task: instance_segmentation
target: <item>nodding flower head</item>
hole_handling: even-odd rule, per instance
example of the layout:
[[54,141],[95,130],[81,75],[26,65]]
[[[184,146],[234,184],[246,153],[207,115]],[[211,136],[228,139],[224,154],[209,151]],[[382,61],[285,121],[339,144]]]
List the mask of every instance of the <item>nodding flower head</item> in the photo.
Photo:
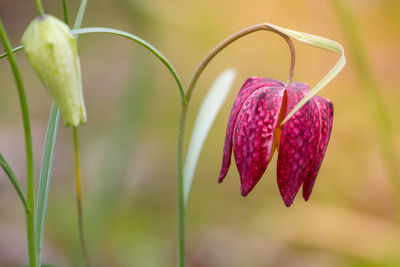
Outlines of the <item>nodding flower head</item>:
[[33,68],[36,72],[46,89],[52,97],[56,106],[60,110],[63,120],[66,125],[78,126],[81,123],[86,122],[86,112],[83,98],[80,66],[76,41],[69,28],[65,23],[50,15],[46,15],[42,17],[35,18],[29,25],[22,38],[22,43],[26,54]]
[[333,106],[331,100],[315,95],[285,123],[281,125],[282,120],[309,91],[308,84],[294,82],[288,86],[280,81],[257,77],[250,77],[246,81],[239,92],[234,104],[229,118],[225,140],[222,166],[218,180],[221,183],[228,171],[230,165],[232,148],[241,182],[241,193],[244,197],[252,190],[264,173],[275,151],[278,150],[277,175],[279,189],[286,206],[291,206],[299,189],[303,183],[303,196],[305,200],[309,199],[311,192],[329,141],[333,120]]

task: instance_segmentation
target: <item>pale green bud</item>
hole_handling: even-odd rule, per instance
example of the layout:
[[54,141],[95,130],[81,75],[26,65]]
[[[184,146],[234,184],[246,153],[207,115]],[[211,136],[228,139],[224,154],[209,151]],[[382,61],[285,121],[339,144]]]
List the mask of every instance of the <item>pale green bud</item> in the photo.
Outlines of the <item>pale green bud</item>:
[[77,48],[76,39],[72,35],[69,28],[65,23],[50,15],[46,15],[42,17],[35,18],[29,25],[22,37],[22,44],[29,61],[47,90],[53,98],[55,104],[60,111],[64,122],[67,125],[77,126],[81,123],[86,122],[86,112],[83,98],[81,76],[79,58],[77,52]]

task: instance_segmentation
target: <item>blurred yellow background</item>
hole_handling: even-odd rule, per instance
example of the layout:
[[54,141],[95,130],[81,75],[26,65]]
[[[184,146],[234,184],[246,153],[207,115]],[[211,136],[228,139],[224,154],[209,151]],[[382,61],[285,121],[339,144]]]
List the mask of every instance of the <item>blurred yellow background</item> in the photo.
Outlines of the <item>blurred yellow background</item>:
[[[170,60],[186,85],[200,61],[215,45],[234,32],[251,25],[266,22],[336,40],[344,46],[347,62],[343,71],[320,93],[333,101],[335,110],[333,129],[329,146],[310,200],[305,203],[299,194],[292,207],[286,208],[280,196],[276,181],[275,159],[251,194],[245,198],[240,196],[238,175],[235,166],[231,168],[223,184],[217,184],[227,120],[235,97],[240,87],[248,76],[261,76],[286,81],[289,64],[288,47],[280,37],[269,32],[257,32],[236,42],[216,57],[203,74],[194,93],[188,119],[187,142],[202,100],[214,79],[227,67],[234,67],[238,73],[234,87],[210,131],[199,160],[188,205],[187,220],[187,254],[189,267],[302,266],[400,266],[400,134],[400,19],[400,0],[301,1],[280,0],[224,1],[97,0],[89,1],[82,27],[101,26],[120,29],[137,35],[151,43]],[[88,34],[78,38],[85,98],[88,112],[88,123],[79,128],[82,166],[85,227],[90,256],[95,266],[176,266],[175,154],[179,96],[174,80],[164,66],[146,50],[134,43],[122,38],[104,34]],[[82,266],[77,228],[72,130],[60,124],[53,168],[43,249],[44,261],[62,266]],[[25,156],[22,123],[16,89],[8,61],[3,58],[0,62],[0,151],[9,161],[21,183],[25,186]],[[26,263],[27,257],[24,211],[14,190],[4,173],[0,171],[0,266],[13,266]],[[27,91],[33,132],[36,173],[38,177],[51,100],[30,67],[23,52],[18,52],[17,57]],[[294,80],[315,85],[335,63],[339,56],[295,41],[297,59]],[[0,14],[13,45],[18,45],[23,32],[36,13],[34,1],[0,0]],[[62,19],[61,1],[44,0],[45,11]],[[80,1],[67,1],[70,21],[74,19]],[[343,12],[339,2],[351,13]]]

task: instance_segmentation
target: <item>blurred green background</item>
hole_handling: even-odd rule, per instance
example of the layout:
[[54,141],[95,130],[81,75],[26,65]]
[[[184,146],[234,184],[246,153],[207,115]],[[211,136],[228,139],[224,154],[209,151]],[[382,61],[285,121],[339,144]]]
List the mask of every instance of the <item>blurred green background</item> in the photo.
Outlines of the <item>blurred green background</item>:
[[[227,119],[237,91],[248,76],[262,76],[286,81],[289,64],[288,47],[280,37],[268,32],[258,32],[242,39],[223,51],[204,72],[195,91],[188,118],[188,141],[199,106],[213,80],[227,67],[234,67],[238,72],[234,87],[216,120],[203,149],[195,175],[187,212],[187,258],[189,267],[299,266],[400,266],[400,177],[399,173],[400,125],[400,44],[400,0],[301,1],[282,0],[224,1],[96,0],[89,1],[83,25],[113,27],[133,33],[150,42],[170,60],[186,85],[200,60],[218,43],[234,32],[251,25],[264,22],[327,37],[343,44],[348,62],[343,72],[320,93],[334,102],[335,116],[331,140],[310,201],[305,203],[299,194],[293,206],[287,209],[280,197],[276,181],[276,158],[251,194],[247,198],[240,197],[238,173],[233,165],[223,184],[217,184]],[[102,34],[91,34],[79,37],[79,44],[85,97],[88,113],[88,123],[78,129],[80,134],[86,237],[93,266],[176,266],[175,151],[179,98],[175,82],[162,64],[145,49],[123,38]],[[43,250],[44,261],[62,266],[82,266],[78,236],[76,212],[72,130],[60,125],[53,169]],[[0,150],[12,166],[21,183],[25,187],[25,158],[22,122],[14,80],[7,60],[3,58],[0,62]],[[4,173],[0,171],[0,266],[15,266],[27,262],[27,256],[24,211],[14,190]],[[20,52],[17,56],[27,91],[33,132],[36,173],[38,177],[51,100],[30,67],[24,54]],[[297,59],[294,80],[315,85],[336,61],[337,55],[296,42]],[[34,1],[0,0],[0,15],[14,46],[18,45],[23,32],[30,20],[36,16]],[[44,0],[45,11],[62,18],[61,1]],[[71,22],[74,18],[80,1],[67,1]]]

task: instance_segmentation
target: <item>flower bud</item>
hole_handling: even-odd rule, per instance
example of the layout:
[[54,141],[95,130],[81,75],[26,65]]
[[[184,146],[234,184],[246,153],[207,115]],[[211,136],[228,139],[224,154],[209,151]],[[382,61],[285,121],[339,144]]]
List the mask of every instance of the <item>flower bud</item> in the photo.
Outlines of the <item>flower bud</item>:
[[86,112],[83,97],[79,58],[77,52],[77,48],[76,39],[72,35],[69,28],[65,23],[50,15],[46,15],[42,17],[35,18],[29,25],[22,37],[22,44],[26,54],[33,68],[36,72],[46,89],[52,97],[56,106],[60,111],[65,125],[77,126],[81,123],[86,122]]

